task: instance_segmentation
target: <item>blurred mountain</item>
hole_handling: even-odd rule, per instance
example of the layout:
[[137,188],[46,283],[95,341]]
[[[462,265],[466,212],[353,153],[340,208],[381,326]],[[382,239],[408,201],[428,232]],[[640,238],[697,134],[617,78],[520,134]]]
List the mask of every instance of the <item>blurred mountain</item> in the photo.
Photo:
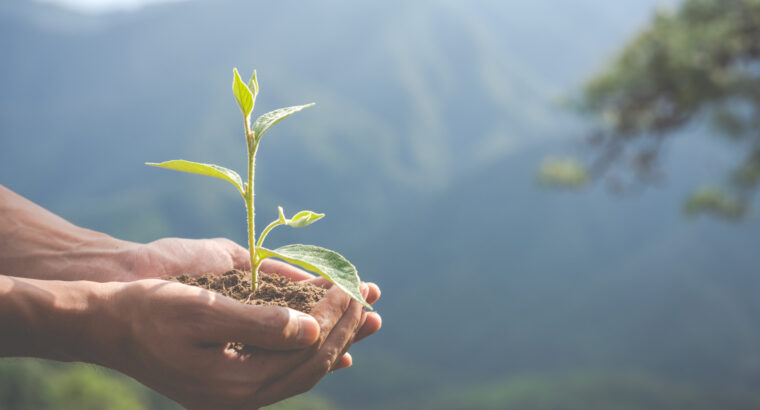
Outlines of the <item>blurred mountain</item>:
[[[260,210],[274,209],[277,204],[325,209],[332,218],[332,231],[348,234],[360,222],[369,233],[381,228],[398,207],[443,189],[491,161],[544,140],[566,136],[569,119],[555,111],[552,101],[590,70],[605,50],[609,50],[651,12],[647,6],[601,7],[588,0],[573,3],[551,1],[529,6],[522,3],[392,2],[359,4],[337,1],[304,4],[299,2],[198,1],[149,7],[138,13],[115,13],[98,16],[82,15],[31,1],[9,0],[0,7],[0,49],[4,53],[0,101],[0,174],[5,184],[80,222],[142,241],[163,235],[222,235],[244,240],[243,225],[218,214],[242,212],[233,190],[210,182],[145,168],[141,163],[180,157],[244,169],[240,119],[230,92],[231,67],[259,71],[262,89],[256,112],[262,113],[280,106],[316,101],[318,106],[277,127],[260,150],[258,184]],[[154,223],[159,218],[166,223],[142,234],[128,227]],[[566,36],[590,21],[599,32]],[[197,203],[178,215],[177,204]],[[131,211],[138,203],[146,210],[139,215]],[[543,23],[528,25],[526,16]]]
[[[461,386],[481,386],[505,377],[517,384],[525,375],[600,371],[645,374],[668,383],[710,387],[707,393],[731,408],[751,408],[750,404],[732,406],[724,398],[753,390],[760,378],[760,304],[758,300],[760,256],[754,244],[760,243],[760,220],[754,218],[743,225],[728,225],[711,220],[688,221],[678,216],[678,196],[715,170],[696,167],[693,160],[728,149],[713,140],[695,138],[679,145],[670,159],[668,190],[655,189],[630,197],[613,197],[600,188],[582,195],[542,190],[536,185],[533,170],[547,148],[529,150],[489,166],[473,178],[403,214],[403,220],[376,241],[378,248],[354,249],[351,253],[368,278],[380,283],[385,295],[379,306],[384,318],[383,336],[356,347],[355,358],[380,355],[348,376],[337,375],[323,387],[336,396],[348,385],[385,404],[386,397],[408,397],[424,391],[402,408],[435,408],[440,401],[416,401]],[[385,371],[397,375],[395,381],[373,375]]]
[[[230,88],[233,65],[245,72],[257,67],[262,88],[256,112],[313,101],[318,105],[289,119],[267,134],[258,157],[257,207],[260,225],[275,217],[275,205],[326,212],[329,218],[305,230],[275,232],[271,241],[316,243],[341,250],[361,269],[362,277],[382,285],[383,332],[355,347],[356,368],[329,376],[317,391],[333,403],[352,409],[367,401],[383,408],[439,408],[460,402],[451,397],[491,397],[494,408],[544,396],[551,391],[565,392],[576,402],[620,403],[605,394],[634,395],[645,408],[674,408],[668,403],[720,403],[725,408],[750,408],[758,399],[744,392],[760,382],[760,305],[755,296],[760,288],[759,223],[755,216],[741,226],[681,218],[677,209],[684,194],[724,165],[729,150],[707,137],[676,144],[669,158],[669,180],[638,195],[618,199],[596,186],[583,194],[544,191],[535,184],[535,170],[544,154],[566,149],[585,128],[557,104],[649,17],[657,1],[613,2],[548,0],[539,2],[442,1],[350,3],[345,1],[305,2],[195,1],[150,7],[140,12],[85,16],[33,2],[6,0],[0,6],[0,182],[77,223],[127,239],[146,241],[166,235],[244,239],[243,206],[234,190],[221,182],[144,167],[142,162],[184,158],[244,169],[244,144],[239,116]],[[556,373],[566,376],[535,380]]]

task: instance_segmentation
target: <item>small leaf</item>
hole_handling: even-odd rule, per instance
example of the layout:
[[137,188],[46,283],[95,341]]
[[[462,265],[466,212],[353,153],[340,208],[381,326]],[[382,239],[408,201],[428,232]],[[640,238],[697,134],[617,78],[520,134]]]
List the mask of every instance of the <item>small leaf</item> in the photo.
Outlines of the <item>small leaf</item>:
[[351,263],[338,253],[321,247],[310,245],[295,244],[281,247],[273,251],[265,248],[256,248],[259,258],[274,257],[303,268],[324,277],[366,307],[373,309],[362,297],[359,287],[360,282],[356,268]]
[[235,67],[233,70],[234,77],[232,86],[235,97],[243,115],[247,118],[252,113],[254,102],[252,92],[241,79],[237,69]]
[[285,118],[297,112],[314,105],[314,103],[309,103],[311,104],[281,108],[262,115],[254,122],[252,129],[256,139],[258,141],[264,133],[268,131],[273,125]]
[[286,224],[291,227],[303,227],[315,222],[325,216],[325,215],[306,210],[303,210],[294,215],[291,219],[286,221]]
[[283,224],[287,224],[288,220],[286,217],[285,217],[283,208],[280,206],[278,206],[278,214],[279,212],[278,219],[279,223]]
[[147,165],[165,168],[185,172],[210,176],[226,180],[234,184],[243,196],[245,191],[241,177],[235,171],[219,166],[212,164],[199,163],[183,160],[173,160],[160,163],[145,163]]
[[255,100],[259,92],[259,87],[257,79],[257,74],[256,70],[254,70],[252,76],[249,81],[248,83],[248,87],[251,92],[252,92],[253,96],[254,103],[255,105]]

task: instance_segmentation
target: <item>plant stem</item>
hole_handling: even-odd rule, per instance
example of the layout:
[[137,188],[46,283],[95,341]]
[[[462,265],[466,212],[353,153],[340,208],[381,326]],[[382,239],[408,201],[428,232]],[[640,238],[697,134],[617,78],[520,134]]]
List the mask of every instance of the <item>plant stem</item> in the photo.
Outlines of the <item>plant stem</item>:
[[276,220],[271,223],[264,229],[259,237],[258,241],[256,245],[258,247],[262,247],[263,243],[264,240],[267,235],[273,228],[282,224],[279,220]]
[[258,284],[258,270],[260,263],[258,259],[256,251],[255,232],[254,184],[255,168],[255,157],[258,145],[256,141],[255,135],[250,128],[250,119],[247,115],[244,119],[244,128],[246,139],[248,158],[248,162],[247,185],[244,197],[246,205],[247,216],[248,238],[249,252],[251,271],[251,287],[252,291],[256,291]]
[[248,167],[248,187],[245,200],[246,202],[248,226],[248,237],[250,258],[251,270],[251,287],[254,292],[257,288],[258,282],[258,269],[260,264],[256,253],[255,230],[254,186],[256,146],[249,150]]

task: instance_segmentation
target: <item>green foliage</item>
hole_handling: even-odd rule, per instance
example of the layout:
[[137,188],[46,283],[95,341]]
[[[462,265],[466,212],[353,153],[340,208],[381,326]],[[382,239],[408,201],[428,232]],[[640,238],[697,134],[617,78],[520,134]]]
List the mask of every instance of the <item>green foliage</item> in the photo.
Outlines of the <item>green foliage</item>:
[[278,258],[323,276],[366,307],[371,309],[371,306],[364,301],[359,290],[359,282],[356,268],[347,260],[336,252],[316,246],[310,245],[293,244],[281,247],[273,251],[260,247],[256,249],[262,259],[270,257]]
[[50,408],[52,403],[49,391],[49,384],[45,376],[49,373],[41,361],[3,358],[0,362],[0,410],[34,410]]
[[331,401],[323,397],[313,393],[308,393],[299,395],[271,405],[266,407],[267,410],[336,410],[338,407]]
[[544,159],[539,169],[538,175],[539,181],[543,184],[569,188],[579,188],[585,185],[588,181],[588,174],[583,164],[579,161],[573,158],[563,158],[549,157]]
[[252,75],[250,79],[249,78],[248,87],[251,92],[252,92],[253,100],[253,105],[255,105],[255,101],[257,96],[259,92],[259,88],[256,69],[254,70]]
[[57,380],[51,385],[50,392],[53,403],[56,403],[56,408],[64,410],[135,410],[147,408],[141,399],[124,382],[108,377],[104,377],[104,371],[94,366],[81,365],[81,366],[72,367],[58,376]]
[[254,213],[254,193],[255,157],[260,139],[273,125],[297,112],[314,105],[314,103],[278,109],[262,115],[250,126],[250,118],[259,89],[257,74],[255,70],[247,86],[241,79],[236,67],[233,71],[233,92],[244,118],[244,128],[247,145],[248,161],[248,180],[245,184],[235,171],[216,165],[199,163],[182,160],[175,160],[158,163],[145,163],[148,165],[220,178],[235,185],[245,200],[247,213],[249,250],[251,263],[252,287],[255,291],[258,284],[258,270],[263,260],[270,257],[279,258],[323,276],[366,307],[371,308],[362,298],[359,288],[360,282],[356,268],[338,253],[320,247],[305,245],[291,245],[272,251],[262,247],[264,239],[273,228],[279,225],[298,227],[306,226],[322,218],[325,214],[320,214],[310,211],[301,211],[289,219],[285,217],[281,206],[279,209],[279,217],[265,228],[257,243],[255,239]]
[[314,103],[303,105],[277,109],[262,115],[255,121],[252,127],[252,130],[255,136],[257,144],[263,134],[267,132],[270,128],[278,122],[297,112],[314,105]]
[[291,218],[286,218],[283,209],[280,205],[278,209],[279,214],[277,219],[271,222],[262,232],[256,246],[261,247],[265,238],[272,229],[278,226],[283,225],[297,228],[307,226],[315,222],[324,217],[324,214],[317,213],[306,210],[298,212]]
[[315,213],[311,211],[305,210],[299,212],[289,219],[284,218],[284,214],[282,210],[282,207],[278,207],[280,214],[279,213],[280,218],[279,221],[288,226],[293,227],[303,227],[309,225],[314,222],[324,217],[324,214]]
[[[760,60],[760,0],[685,0],[676,12],[659,12],[645,31],[628,44],[615,61],[586,85],[579,108],[601,119],[600,131],[590,140],[600,151],[599,167],[603,170],[616,162],[632,168],[637,176],[646,181],[656,175],[657,162],[662,140],[691,122],[704,118],[710,119],[713,126],[748,155],[742,160],[728,186],[736,195],[747,196],[760,185],[760,97],[757,91],[760,86],[760,72],[756,69]],[[734,213],[715,212],[719,215],[737,215]]]
[[71,364],[35,359],[6,358],[0,360],[0,410],[46,410],[50,409],[75,410],[101,409],[106,410],[135,410],[151,408],[173,409],[178,407],[170,401],[155,393],[127,377],[105,368],[83,364]]
[[[232,87],[234,95],[243,115],[247,119],[251,114],[254,107],[254,94],[242,80],[236,68],[233,71],[233,83]],[[255,90],[259,90],[257,86]],[[258,84],[254,81],[253,81],[256,85]]]
[[754,393],[734,392],[719,392],[701,389],[669,380],[659,379],[650,375],[609,373],[586,373],[581,372],[565,375],[526,375],[475,386],[459,386],[417,399],[394,403],[391,408],[403,410],[408,409],[420,410],[429,409],[443,410],[466,409],[498,410],[503,409],[555,410],[560,409],[610,410],[663,410],[680,409],[703,410],[720,409],[751,410],[760,405],[760,396]]
[[146,163],[147,165],[165,168],[184,172],[210,176],[225,180],[235,185],[239,191],[243,196],[245,193],[245,188],[241,178],[237,172],[223,167],[212,164],[206,164],[182,160],[173,160],[160,163]]
[[707,213],[716,215],[728,219],[737,220],[742,218],[747,214],[748,208],[746,201],[721,191],[718,187],[709,186],[704,187],[690,195],[684,205],[684,211],[687,215],[692,216],[701,213]]

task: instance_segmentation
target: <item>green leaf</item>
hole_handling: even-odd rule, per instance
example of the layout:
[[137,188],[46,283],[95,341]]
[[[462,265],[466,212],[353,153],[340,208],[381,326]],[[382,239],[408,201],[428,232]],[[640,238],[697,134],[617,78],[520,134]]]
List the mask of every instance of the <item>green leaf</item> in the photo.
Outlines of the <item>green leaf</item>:
[[284,217],[282,207],[278,207],[279,213],[279,221],[283,224],[288,226],[297,228],[306,226],[312,224],[320,219],[325,216],[325,214],[317,213],[308,210],[304,210],[297,213],[290,219]]
[[183,160],[172,160],[160,163],[145,163],[147,165],[165,168],[185,172],[210,176],[226,180],[235,185],[244,197],[244,186],[241,177],[235,171],[219,166],[212,164],[199,163]]
[[246,118],[249,117],[252,112],[254,103],[253,95],[251,91],[242,80],[236,68],[232,69],[234,75],[232,89],[241,111]]
[[317,213],[307,210],[303,210],[294,215],[288,222],[287,225],[293,227],[303,227],[309,225],[325,216],[324,214]]
[[264,133],[268,131],[275,124],[285,118],[297,112],[314,105],[314,103],[309,103],[311,104],[281,108],[262,115],[254,122],[252,129],[256,139],[258,141]]
[[373,309],[362,297],[359,287],[360,282],[356,268],[351,263],[338,253],[321,247],[310,245],[295,244],[281,247],[273,251],[265,248],[257,248],[256,252],[260,258],[274,257],[303,268],[324,277],[366,307]]
[[254,103],[255,105],[255,100],[259,92],[259,87],[257,79],[257,73],[255,69],[248,83],[248,87],[251,92],[252,92],[253,96]]

